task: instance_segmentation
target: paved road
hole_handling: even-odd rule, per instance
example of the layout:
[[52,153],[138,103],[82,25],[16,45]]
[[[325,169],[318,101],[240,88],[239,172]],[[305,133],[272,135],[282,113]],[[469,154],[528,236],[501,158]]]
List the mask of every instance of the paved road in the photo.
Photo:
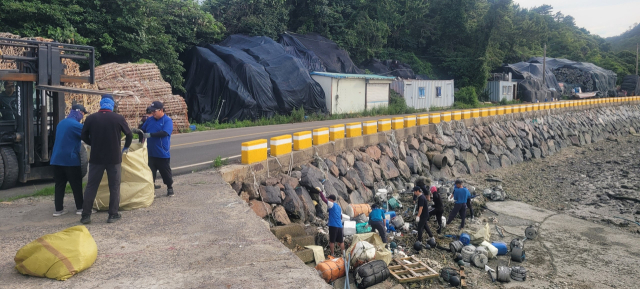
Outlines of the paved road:
[[[275,136],[286,134],[344,123],[365,121],[392,117],[390,116],[377,116],[371,117],[309,122],[230,129],[216,130],[179,134],[172,137],[171,158],[171,164],[174,175],[179,175],[211,167],[214,159],[218,156],[228,158],[232,162],[240,162],[241,143],[252,140],[264,138],[268,139]],[[42,180],[19,185],[12,189],[0,191],[0,200],[22,195],[33,194],[37,190],[54,185],[51,181]]]

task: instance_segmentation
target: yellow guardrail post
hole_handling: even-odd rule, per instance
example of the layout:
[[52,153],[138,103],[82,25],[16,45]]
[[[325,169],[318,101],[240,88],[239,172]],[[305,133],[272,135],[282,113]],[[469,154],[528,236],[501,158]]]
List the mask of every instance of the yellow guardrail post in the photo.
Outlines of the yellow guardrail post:
[[241,160],[242,164],[251,164],[263,161],[267,159],[267,139],[260,139],[258,140],[250,141],[242,143]]

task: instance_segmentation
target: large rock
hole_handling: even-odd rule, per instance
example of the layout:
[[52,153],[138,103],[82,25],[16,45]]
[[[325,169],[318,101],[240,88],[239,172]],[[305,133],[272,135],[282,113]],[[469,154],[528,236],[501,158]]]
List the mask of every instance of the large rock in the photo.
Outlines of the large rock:
[[341,208],[343,214],[347,215],[351,218],[355,217],[354,216],[353,210],[347,201],[345,201],[342,197],[338,197],[336,201]]
[[426,154],[427,151],[429,150],[427,144],[425,143],[421,143],[419,147],[419,151]]
[[241,190],[246,192],[249,196],[249,199],[254,200],[252,199],[257,199],[259,198],[259,194],[258,193],[254,188],[254,187],[253,183],[249,182],[244,182],[243,184],[242,182],[242,186]]
[[335,190],[330,194],[335,194],[349,201],[349,197],[348,190],[345,184],[338,179],[331,175],[330,174],[325,184],[325,188],[329,193],[329,187],[331,187]]
[[511,153],[515,158],[515,162],[512,162],[515,164],[520,163],[524,161],[524,158],[522,150],[518,148],[517,148],[513,150],[512,149]]
[[422,170],[421,160],[419,159],[418,152],[414,150],[413,152],[410,152],[406,159],[406,163],[408,166],[412,174],[419,174],[423,171]]
[[364,185],[370,188],[373,188],[375,181],[375,179],[373,171],[370,165],[364,162],[360,161],[356,161],[354,165],[354,169],[358,172],[358,174]]
[[387,156],[383,155],[380,160],[380,165],[382,169],[383,175],[383,177],[387,180],[398,177],[400,174],[399,170],[396,167],[393,161]]
[[356,190],[355,186],[347,179],[346,178],[341,176],[339,179],[340,181],[344,183],[348,191],[351,192],[355,190]]
[[285,191],[284,189],[285,197],[283,201],[282,205],[287,213],[291,216],[302,221],[306,221],[306,214],[304,208],[304,203],[301,201],[296,192],[295,189],[288,185],[285,185]]
[[271,177],[272,178],[268,178],[263,181],[263,185],[268,186],[278,186],[276,185],[280,182],[279,181],[277,178]]
[[532,150],[533,158],[540,159],[542,155],[541,149],[537,147],[533,147]]
[[477,161],[479,165],[480,172],[488,172],[492,170],[492,168],[488,161],[487,162],[487,157],[483,152],[479,152],[477,156]]
[[271,205],[261,202],[263,201],[254,200],[249,201],[249,205],[254,212],[258,217],[263,218],[267,216],[272,213]]
[[514,150],[516,147],[517,146],[515,141],[512,137],[508,137],[510,138],[507,138],[506,144],[509,150]]
[[348,152],[344,152],[339,156],[342,156],[343,159],[346,160],[347,163],[349,167],[353,166],[353,165],[355,161],[355,157],[352,152],[346,151]]
[[382,168],[375,162],[373,161],[368,164],[371,166],[375,180],[378,182],[383,180],[382,175]]
[[428,157],[425,153],[421,152],[419,152],[419,155],[422,167],[423,167],[423,171],[428,171],[430,167],[430,163]]
[[307,190],[304,187],[300,186],[301,187],[296,187],[295,191],[298,196],[303,203],[305,212],[307,215],[307,219],[311,221],[314,217],[316,212],[315,207],[315,206],[311,197]]
[[362,187],[364,188],[360,191],[359,192],[365,203],[370,203],[374,201],[374,193],[367,187]]
[[463,163],[459,162],[457,162],[452,168],[452,170],[455,176],[458,177],[460,177],[469,174],[469,172],[467,168]]
[[314,166],[310,165],[304,165],[301,172],[302,176],[300,182],[300,184],[309,188],[322,187],[322,181],[325,177],[322,171]]
[[492,169],[496,169],[501,168],[501,162],[499,157],[495,155],[490,153],[491,154],[488,154],[489,159],[489,163],[492,168]]
[[267,203],[272,204],[281,204],[282,202],[282,197],[281,192],[279,187],[273,186],[261,186],[260,188],[260,192],[262,196],[262,200]]
[[283,206],[277,205],[273,210],[273,216],[278,225],[287,225],[291,223],[291,222]]
[[362,204],[366,203],[366,202],[359,192],[356,190],[357,191],[352,191],[350,194],[351,204]]
[[510,159],[506,155],[502,155],[500,158],[500,163],[503,168],[506,167],[511,166],[512,163]]
[[526,149],[523,149],[523,159],[526,161],[531,160],[533,156],[530,150]]
[[335,164],[334,162],[327,158],[326,160],[325,158],[325,164],[327,165],[329,172],[335,176],[335,177],[339,177],[340,176],[340,172],[338,168]]
[[474,174],[480,172],[480,168],[477,159],[471,152],[465,152],[462,152],[463,160],[463,162],[466,166],[470,174]]
[[420,146],[420,145],[417,139],[412,135],[410,135],[407,139],[407,143],[409,147],[410,150],[418,150]]
[[405,180],[409,180],[411,176],[411,171],[407,164],[403,161],[402,160],[398,160],[398,169],[400,172],[400,173]]
[[434,179],[440,179],[442,178],[451,179],[455,177],[450,167],[448,166],[444,166],[440,169],[438,169],[432,162],[430,172]]
[[385,154],[390,158],[395,158],[398,156],[395,156],[392,149],[387,145],[383,143],[379,143],[378,146],[383,154]]
[[348,162],[342,157],[340,156],[335,159],[337,160],[336,165],[337,166],[339,170],[340,176],[342,176],[346,175],[348,168]]
[[356,190],[361,191],[363,191],[365,187],[358,173],[355,169],[349,169],[346,176],[344,177],[354,186]]
[[380,158],[382,153],[380,149],[376,146],[370,146],[365,149],[365,153],[371,158],[376,161],[378,161]]
[[452,168],[456,161],[454,150],[450,148],[448,148],[444,150],[443,154],[447,156],[448,163],[446,164]]
[[398,156],[400,160],[405,160],[406,158],[407,153],[406,148],[404,141],[401,141],[399,145],[398,146],[398,152],[399,156]]
[[287,184],[293,188],[297,188],[299,186],[299,182],[298,179],[291,177],[285,174],[282,174],[280,178],[280,183],[286,187]]

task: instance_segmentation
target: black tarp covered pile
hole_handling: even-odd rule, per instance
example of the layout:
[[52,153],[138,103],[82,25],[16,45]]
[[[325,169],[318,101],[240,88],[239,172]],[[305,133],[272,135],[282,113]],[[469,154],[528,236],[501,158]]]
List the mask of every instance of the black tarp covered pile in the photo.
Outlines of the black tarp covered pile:
[[397,60],[387,60],[381,61],[377,59],[373,58],[361,64],[361,67],[370,71],[375,74],[387,76],[396,76],[405,79],[419,79],[428,80],[428,77],[422,75],[418,75],[414,72],[409,64],[403,63]]
[[628,75],[623,78],[621,85],[621,90],[625,90],[626,91],[628,96],[640,96],[640,77],[637,75]]
[[554,98],[559,98],[561,94],[558,82],[548,66],[546,69],[545,82],[543,85],[543,69],[542,64],[525,62],[521,62],[513,64],[507,64],[501,67],[498,72],[507,73],[512,72],[512,79],[518,82],[518,98],[523,101],[532,102],[541,102],[548,101]]
[[[601,96],[615,96],[617,91],[615,91],[617,76],[613,71],[604,69],[591,63],[583,62],[577,62],[565,59],[546,58],[546,66],[552,70],[558,82],[562,82],[574,87],[579,86],[583,92],[600,92]],[[535,57],[527,61],[533,63],[543,63],[543,57]]]
[[[313,33],[304,35],[289,32],[279,35],[280,43],[285,47],[290,54],[302,60],[309,71],[322,71],[338,73],[362,74],[365,72],[356,66],[350,58],[348,52],[339,48],[336,43],[318,34]],[[320,61],[325,70],[317,70],[317,62],[314,58],[314,54]],[[293,48],[286,48],[287,47],[295,47]]]
[[207,45],[206,48],[198,47],[192,49],[187,69],[186,84],[186,97],[190,117],[197,122],[208,122],[216,119],[222,122],[237,120],[254,119],[260,117],[272,117],[275,113],[288,114],[294,109],[301,108],[308,112],[326,112],[326,107],[323,90],[318,83],[313,80],[300,60],[286,53],[282,45],[267,37],[252,37],[240,35],[232,35],[218,45]]

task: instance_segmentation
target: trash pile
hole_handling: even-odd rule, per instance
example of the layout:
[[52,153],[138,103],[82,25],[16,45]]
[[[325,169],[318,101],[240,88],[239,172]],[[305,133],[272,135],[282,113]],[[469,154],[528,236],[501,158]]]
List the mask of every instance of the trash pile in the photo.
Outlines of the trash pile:
[[501,185],[499,185],[489,189],[487,189],[483,190],[483,195],[484,197],[493,201],[503,201],[507,198],[507,194],[506,193],[503,189]]

